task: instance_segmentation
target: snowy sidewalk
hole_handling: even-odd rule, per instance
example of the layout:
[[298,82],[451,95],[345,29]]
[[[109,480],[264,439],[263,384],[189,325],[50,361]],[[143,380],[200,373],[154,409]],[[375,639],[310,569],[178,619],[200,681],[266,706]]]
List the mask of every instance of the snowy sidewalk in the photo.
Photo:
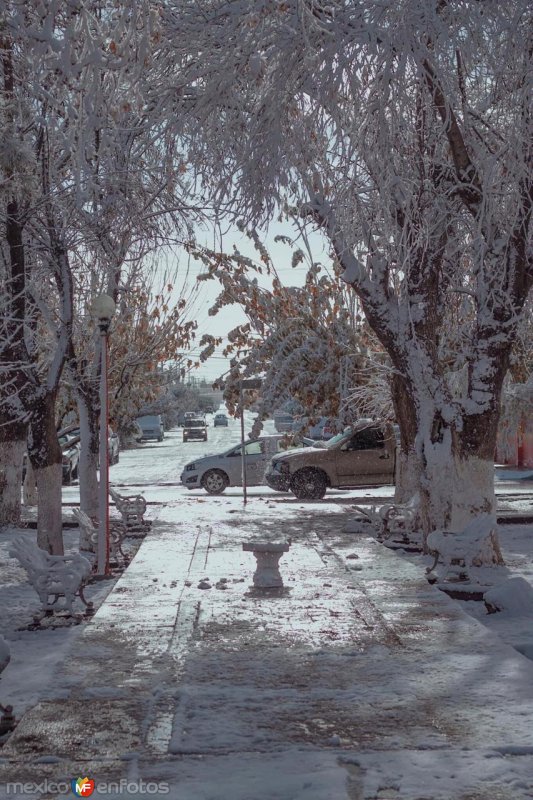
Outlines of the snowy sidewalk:
[[[81,645],[58,675],[55,698],[41,703],[26,714],[0,755],[0,798],[8,781],[65,781],[86,775],[97,783],[93,796],[125,796],[104,791],[103,781],[130,781],[129,793],[142,780],[160,783],[160,793],[179,800],[483,800],[533,798],[533,664],[462,612],[457,604],[427,584],[416,568],[371,539],[343,533],[346,514],[301,513],[289,520],[227,511],[216,524],[200,519],[187,526],[177,508],[167,507],[129,568],[78,641]],[[256,560],[242,549],[242,542],[278,532],[293,542],[279,564],[288,591],[279,596],[260,597],[249,591]],[[197,588],[207,578],[212,589]]]

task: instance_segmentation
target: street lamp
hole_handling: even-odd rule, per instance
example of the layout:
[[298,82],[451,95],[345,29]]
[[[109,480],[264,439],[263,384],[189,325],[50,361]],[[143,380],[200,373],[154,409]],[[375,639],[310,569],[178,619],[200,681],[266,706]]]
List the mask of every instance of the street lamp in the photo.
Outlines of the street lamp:
[[110,295],[100,294],[93,302],[91,308],[93,316],[97,319],[100,335],[100,423],[99,446],[100,477],[99,484],[99,521],[97,551],[97,574],[103,576],[109,573],[109,502],[108,498],[109,486],[108,424],[109,411],[108,404],[108,344],[109,328],[116,309],[115,303]]

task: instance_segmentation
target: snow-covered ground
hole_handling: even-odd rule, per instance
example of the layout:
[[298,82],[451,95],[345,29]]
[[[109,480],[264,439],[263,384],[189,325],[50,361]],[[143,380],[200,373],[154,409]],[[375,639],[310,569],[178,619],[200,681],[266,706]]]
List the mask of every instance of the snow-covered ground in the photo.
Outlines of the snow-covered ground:
[[[228,428],[209,428],[209,443],[192,442],[183,444],[180,429],[169,432],[162,443],[149,443],[121,453],[120,463],[111,468],[110,482],[117,487],[140,487],[149,501],[149,516],[156,520],[167,504],[173,503],[171,517],[176,523],[189,529],[191,536],[197,535],[198,524],[205,525],[207,521],[231,532],[232,515],[248,519],[251,531],[258,522],[290,529],[291,520],[311,517],[315,512],[335,530],[342,530],[352,505],[368,499],[391,496],[391,487],[355,492],[329,492],[322,503],[303,503],[292,496],[276,493],[265,487],[251,488],[247,508],[243,509],[241,489],[229,489],[221,497],[211,497],[201,490],[190,492],[179,486],[179,476],[184,465],[198,455],[220,452],[239,441],[239,426],[233,420]],[[17,717],[43,699],[52,700],[64,691],[64,685],[54,683],[53,677],[76,649],[76,640],[87,624],[44,630],[25,630],[39,606],[38,599],[26,580],[24,572],[8,554],[11,541],[18,536],[35,536],[34,531],[6,529],[0,532],[0,568],[2,576],[0,591],[0,632],[5,638],[11,651],[11,661],[0,678],[0,703],[14,705]],[[488,615],[482,603],[462,602],[461,607],[525,656],[533,659],[533,608],[526,592],[520,592],[518,602],[505,611]],[[500,531],[500,541],[506,565],[490,570],[480,570],[477,576],[483,584],[498,584],[510,578],[521,578],[533,589],[533,525],[503,525]],[[526,511],[531,509],[531,484],[521,480],[520,485],[503,481],[497,486],[502,505]],[[307,764],[303,755],[295,767],[295,785],[300,780],[302,771],[323,771],[313,793],[293,796],[307,800],[322,800],[337,797],[319,781],[328,775],[328,763]],[[276,758],[271,755],[264,758],[261,766],[253,756],[240,769],[251,771],[247,785],[260,784],[268,770],[276,769]],[[113,580],[91,585],[88,594],[98,607],[112,586]],[[63,488],[64,514],[68,518],[70,505],[76,504],[79,496],[76,485]],[[429,559],[419,555],[397,553],[394,558],[409,558],[422,576]],[[417,763],[411,764],[413,785],[423,785],[424,760],[420,754]],[[65,541],[68,549],[75,550],[77,546],[77,528],[65,529]],[[487,674],[499,674],[502,649],[497,647],[494,665],[486,664]],[[501,775],[503,766],[494,759],[486,765]],[[464,770],[479,769],[464,755]],[[397,751],[397,770],[406,769],[401,763],[402,753]],[[228,770],[235,770],[235,763],[228,759]],[[211,796],[207,793],[193,796],[195,800]],[[462,759],[457,756],[452,765],[455,769]],[[357,772],[358,767],[347,765],[346,770]],[[284,799],[292,795],[279,794]]]

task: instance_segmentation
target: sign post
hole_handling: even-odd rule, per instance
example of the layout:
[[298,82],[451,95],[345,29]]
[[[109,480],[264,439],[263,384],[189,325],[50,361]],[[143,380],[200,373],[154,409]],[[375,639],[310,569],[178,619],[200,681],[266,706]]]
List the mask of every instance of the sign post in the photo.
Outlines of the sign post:
[[244,427],[244,400],[243,390],[250,389],[260,389],[262,385],[261,379],[256,378],[250,379],[241,379],[239,382],[239,402],[240,410],[241,432],[241,461],[242,475],[243,497],[243,503],[245,507],[247,503],[247,482],[246,469],[245,450]]

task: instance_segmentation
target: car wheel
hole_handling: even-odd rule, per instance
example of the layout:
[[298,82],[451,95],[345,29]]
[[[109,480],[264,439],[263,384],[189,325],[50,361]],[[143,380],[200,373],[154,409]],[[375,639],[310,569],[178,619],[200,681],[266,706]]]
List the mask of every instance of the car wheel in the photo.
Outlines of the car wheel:
[[326,493],[327,483],[327,478],[325,474],[317,469],[300,469],[294,476],[291,482],[291,490],[298,499],[322,499]]
[[228,476],[220,470],[212,469],[205,473],[202,479],[202,487],[210,494],[215,495],[223,493],[229,484]]

